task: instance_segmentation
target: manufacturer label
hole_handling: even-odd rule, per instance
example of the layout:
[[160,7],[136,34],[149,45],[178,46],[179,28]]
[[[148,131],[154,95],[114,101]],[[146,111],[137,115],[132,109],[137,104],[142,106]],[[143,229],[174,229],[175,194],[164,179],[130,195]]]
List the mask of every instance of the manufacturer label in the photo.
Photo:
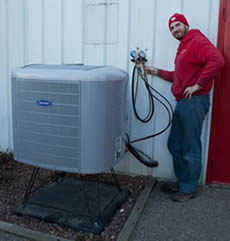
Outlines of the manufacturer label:
[[51,106],[52,104],[52,102],[47,100],[37,100],[36,103],[41,106],[48,107],[46,106]]

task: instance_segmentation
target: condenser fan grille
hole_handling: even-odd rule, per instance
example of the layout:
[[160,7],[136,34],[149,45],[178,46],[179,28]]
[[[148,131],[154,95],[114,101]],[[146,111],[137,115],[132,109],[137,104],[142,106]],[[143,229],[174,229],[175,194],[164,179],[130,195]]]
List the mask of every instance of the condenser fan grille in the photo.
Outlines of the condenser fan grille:
[[[19,156],[17,157],[34,162],[39,162],[39,165],[46,167],[47,163],[52,167],[60,166],[64,159],[66,160],[65,164],[65,168],[79,168],[80,148],[80,82],[73,84],[67,84],[50,82],[39,82],[39,80],[23,80],[21,79],[16,81],[15,111],[16,127],[15,140]],[[47,101],[51,104],[47,106],[40,105],[41,101]]]

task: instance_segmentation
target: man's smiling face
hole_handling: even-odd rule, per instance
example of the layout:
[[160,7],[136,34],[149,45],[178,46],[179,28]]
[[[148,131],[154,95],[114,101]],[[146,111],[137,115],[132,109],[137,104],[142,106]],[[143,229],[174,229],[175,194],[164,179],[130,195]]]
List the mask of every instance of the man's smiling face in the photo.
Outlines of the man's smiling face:
[[170,27],[170,31],[173,36],[174,37],[178,40],[180,40],[181,41],[184,37],[185,35],[188,31],[189,27],[185,24],[179,21],[174,21],[176,22],[171,23]]

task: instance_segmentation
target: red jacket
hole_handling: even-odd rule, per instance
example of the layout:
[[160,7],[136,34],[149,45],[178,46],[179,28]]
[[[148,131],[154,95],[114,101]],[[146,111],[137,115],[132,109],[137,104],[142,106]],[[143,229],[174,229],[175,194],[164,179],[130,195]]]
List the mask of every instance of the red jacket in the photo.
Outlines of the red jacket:
[[182,40],[177,50],[175,61],[175,70],[171,71],[159,70],[158,75],[162,78],[169,81],[173,82],[172,87],[172,91],[177,101],[181,99],[186,98],[183,93],[186,88],[191,86],[197,83],[198,85],[202,87],[199,91],[195,92],[195,94],[208,94],[211,89],[213,84],[213,80],[218,72],[224,65],[224,59],[219,51],[199,30],[193,29],[188,32]]

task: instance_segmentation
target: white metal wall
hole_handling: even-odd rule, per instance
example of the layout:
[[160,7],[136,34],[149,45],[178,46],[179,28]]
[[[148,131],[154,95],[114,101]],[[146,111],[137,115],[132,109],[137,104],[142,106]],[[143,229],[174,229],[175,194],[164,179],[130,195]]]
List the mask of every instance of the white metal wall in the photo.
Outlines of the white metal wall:
[[[147,49],[148,64],[169,70],[173,69],[173,64],[178,42],[172,38],[168,29],[168,18],[175,12],[184,13],[190,24],[191,28],[199,28],[216,45],[219,8],[219,0],[172,0],[68,0],[0,0],[0,86],[1,90],[0,99],[0,150],[12,149],[10,85],[10,74],[13,68],[33,63],[80,63],[96,65],[113,65],[126,70],[131,74],[133,65],[130,61],[129,52],[137,47]],[[147,168],[140,164],[128,154],[122,162],[118,165],[118,169],[126,172],[153,175],[159,177],[173,178],[172,161],[166,147],[168,132],[156,138],[136,145],[161,163],[159,167],[153,170]],[[166,125],[167,117],[163,109],[157,105],[154,120],[145,126],[135,120],[130,105],[130,120],[129,133],[132,139],[153,133]],[[168,97],[172,104],[176,104],[170,90],[170,84],[155,77],[149,80],[155,88]],[[210,114],[205,123],[202,137],[204,149],[204,168],[207,157],[210,119]],[[144,92],[139,98],[139,105],[144,114],[147,108]]]

